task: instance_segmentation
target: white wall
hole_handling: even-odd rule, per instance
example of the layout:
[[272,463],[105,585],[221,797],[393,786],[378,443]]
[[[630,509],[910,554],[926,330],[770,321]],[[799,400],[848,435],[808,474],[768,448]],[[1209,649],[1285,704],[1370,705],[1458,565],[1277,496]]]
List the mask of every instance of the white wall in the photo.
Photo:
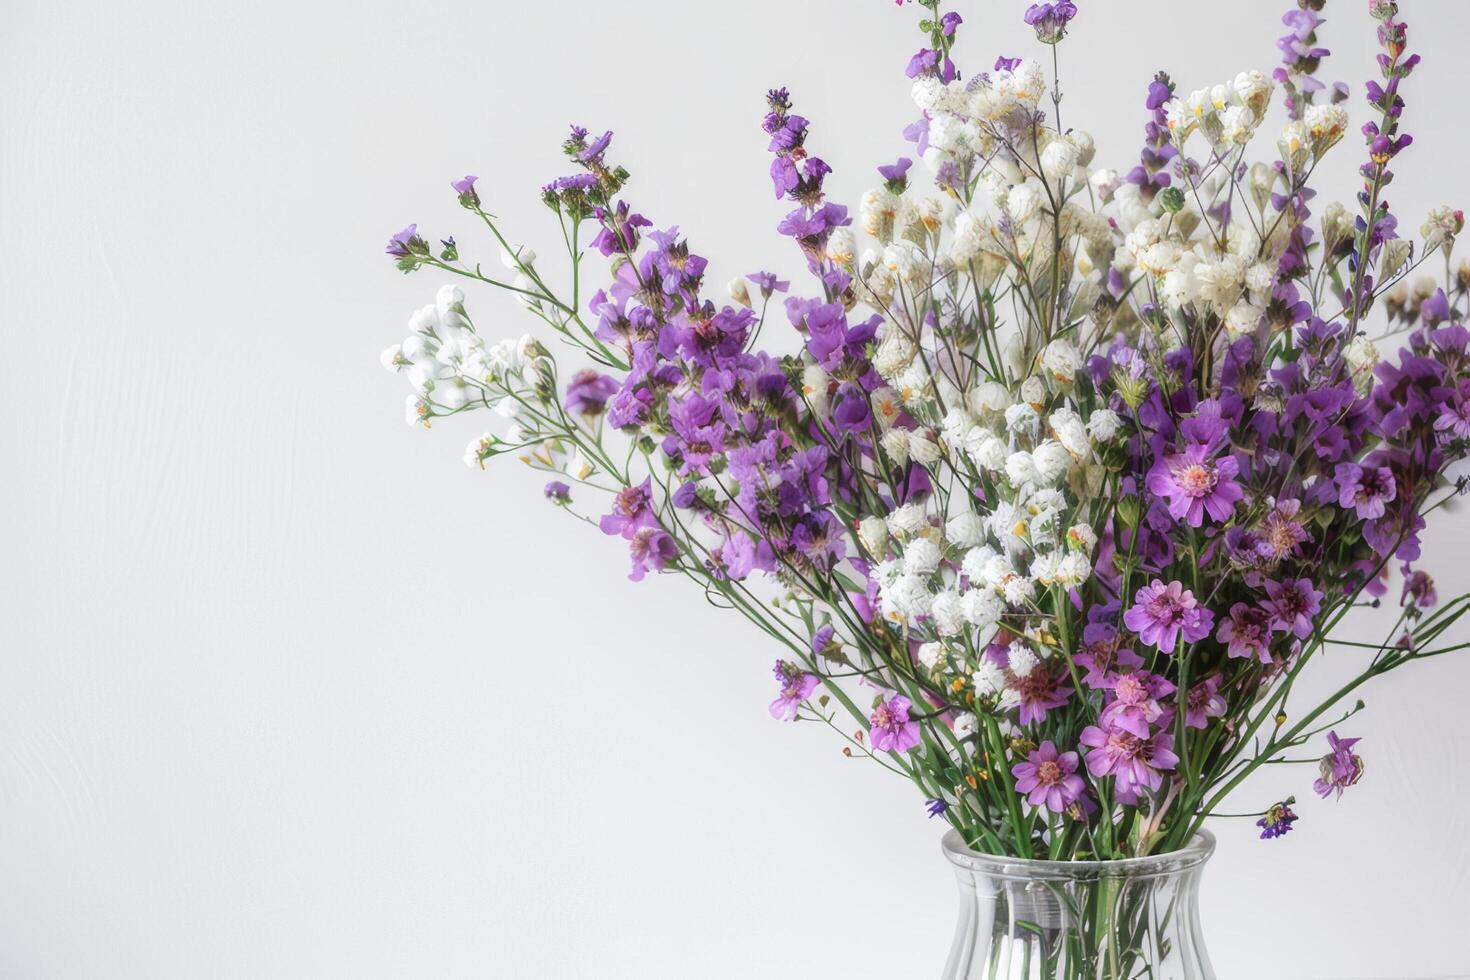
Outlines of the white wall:
[[[799,271],[774,226],[760,118],[765,87],[789,83],[849,202],[901,150],[914,13],[877,0],[511,4],[423,2],[55,2],[0,8],[0,306],[8,371],[1,387],[0,636],[0,976],[13,978],[376,977],[911,977],[939,972],[955,901],[937,837],[911,788],[841,755],[830,733],[768,719],[770,647],[673,579],[630,585],[621,548],[542,504],[533,473],[470,473],[458,458],[479,420],[414,431],[401,421],[404,389],[376,360],[439,281],[401,277],[381,254],[383,239],[408,221],[483,249],[446,182],[470,171],[510,226],[551,256],[555,230],[534,192],[564,166],[555,148],[568,121],[619,130],[614,155],[636,173],[630,194],[658,223],[680,222],[722,280],[763,266]],[[1462,925],[1470,882],[1463,702],[1470,659],[1388,678],[1356,721],[1369,774],[1340,804],[1316,802],[1305,782],[1260,784],[1235,802],[1251,810],[1295,789],[1303,818],[1289,839],[1261,843],[1244,821],[1224,821],[1204,900],[1213,954],[1224,978],[1421,977],[1470,972]],[[1132,165],[1148,76],[1167,66],[1187,89],[1274,62],[1280,0],[1183,4],[1088,2],[1063,55],[1066,121],[1093,129],[1105,158]],[[1432,203],[1464,203],[1463,176],[1466,6],[1420,0],[1407,4],[1424,67],[1406,86],[1408,128],[1419,136],[1389,197],[1411,228]],[[969,3],[969,65],[1028,49],[1019,1]],[[1343,1],[1328,28],[1329,77],[1365,78],[1374,44],[1362,3]],[[1451,515],[1428,538],[1444,593],[1470,588],[1465,518]],[[471,294],[480,322],[519,334],[519,310],[501,297]],[[1337,152],[1339,197],[1351,195],[1356,140]],[[1349,653],[1316,682],[1347,676]]]

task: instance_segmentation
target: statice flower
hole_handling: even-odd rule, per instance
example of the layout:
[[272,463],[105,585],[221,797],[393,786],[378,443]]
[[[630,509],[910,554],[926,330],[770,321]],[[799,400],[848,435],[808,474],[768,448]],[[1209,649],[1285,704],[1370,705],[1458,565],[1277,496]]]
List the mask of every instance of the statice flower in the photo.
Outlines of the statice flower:
[[1054,743],[1047,739],[1028,755],[1027,760],[1012,767],[1016,791],[1025,795],[1032,806],[1044,806],[1053,813],[1062,813],[1081,796],[1085,788],[1084,780],[1077,774],[1079,758],[1076,752],[1059,753]]
[[1327,735],[1330,751],[1320,762],[1320,776],[1313,784],[1314,791],[1325,799],[1334,795],[1340,799],[1344,789],[1355,784],[1361,779],[1364,769],[1364,761],[1351,750],[1359,742],[1359,738],[1340,739],[1334,730]]
[[1293,829],[1293,825],[1298,818],[1291,808],[1296,799],[1292,798],[1285,801],[1273,804],[1256,823],[1261,829],[1260,839],[1267,840],[1281,837]]
[[1335,469],[1334,480],[1339,490],[1339,504],[1344,507],[1352,507],[1361,519],[1382,518],[1386,511],[1386,505],[1396,499],[1397,491],[1396,480],[1392,470],[1386,466],[1366,467],[1351,463],[1340,463]]
[[1035,29],[1038,40],[1048,44],[1055,44],[1065,36],[1068,24],[1077,14],[1077,7],[1068,0],[1060,0],[1060,2],[1050,2],[1034,3],[1028,8],[1024,16],[1024,22]]
[[780,687],[780,694],[770,705],[769,709],[772,717],[782,721],[792,721],[796,720],[800,706],[808,699],[821,681],[816,675],[802,671],[796,664],[779,659],[774,666],[774,675]]

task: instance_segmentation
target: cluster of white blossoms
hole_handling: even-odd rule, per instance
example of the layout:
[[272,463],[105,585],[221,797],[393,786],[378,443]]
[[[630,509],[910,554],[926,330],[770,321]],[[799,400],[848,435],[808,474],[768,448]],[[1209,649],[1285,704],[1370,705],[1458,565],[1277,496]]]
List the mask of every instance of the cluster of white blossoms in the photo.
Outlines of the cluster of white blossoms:
[[1247,144],[1263,121],[1273,90],[1273,83],[1259,71],[1240,72],[1233,81],[1194,91],[1184,99],[1174,98],[1165,105],[1166,123],[1176,144],[1182,145],[1196,130],[1203,134],[1213,147],[1222,151]]
[[477,332],[465,311],[463,292],[453,285],[444,285],[438,290],[435,301],[415,311],[409,318],[409,337],[381,352],[381,361],[386,370],[404,375],[413,389],[406,402],[406,422],[429,427],[431,419],[475,408],[489,408],[510,423],[504,438],[487,433],[469,442],[463,457],[467,465],[479,468],[490,456],[536,442],[536,426],[528,409],[539,374],[550,370],[550,362],[540,344],[529,334],[488,345]]

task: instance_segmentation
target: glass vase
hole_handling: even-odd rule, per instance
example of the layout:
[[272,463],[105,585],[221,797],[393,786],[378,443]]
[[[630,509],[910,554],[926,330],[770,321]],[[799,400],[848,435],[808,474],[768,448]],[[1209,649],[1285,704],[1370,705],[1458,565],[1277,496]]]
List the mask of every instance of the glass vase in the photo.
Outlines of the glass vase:
[[1140,858],[1105,861],[1046,861],[987,855],[967,848],[959,834],[951,830],[944,838],[943,850],[956,871],[960,894],[960,911],[952,948],[943,976],[944,980],[1212,980],[1216,978],[1203,942],[1198,915],[1198,887],[1201,873],[1216,844],[1212,835],[1202,831],[1182,850]]

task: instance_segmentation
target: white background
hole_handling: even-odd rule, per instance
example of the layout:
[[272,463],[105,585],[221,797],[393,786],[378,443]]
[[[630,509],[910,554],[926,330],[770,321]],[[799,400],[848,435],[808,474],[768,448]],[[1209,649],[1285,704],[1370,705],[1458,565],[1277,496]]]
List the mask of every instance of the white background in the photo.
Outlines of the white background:
[[[771,647],[673,578],[630,585],[621,547],[542,503],[539,478],[512,463],[488,475],[465,469],[459,454],[481,419],[416,431],[402,423],[404,385],[376,363],[440,280],[394,272],[382,241],[411,220],[493,262],[447,184],[477,172],[484,197],[553,264],[557,232],[535,189],[566,168],[556,149],[568,121],[618,129],[613,155],[636,174],[629,195],[660,225],[678,222],[712,263],[711,283],[767,266],[798,273],[800,262],[776,233],[760,116],[767,86],[790,84],[841,199],[854,203],[913,116],[901,67],[919,43],[915,12],[881,0],[608,3],[152,2],[7,2],[0,13],[0,286],[6,379],[0,387],[0,495],[0,976],[7,978],[385,977],[920,977],[936,975],[947,949],[955,900],[938,833],[911,787],[841,755],[831,733],[769,719]],[[1304,767],[1252,786],[1232,804],[1254,810],[1294,790],[1302,820],[1288,839],[1260,843],[1246,821],[1219,821],[1220,851],[1205,880],[1205,923],[1222,978],[1425,977],[1470,972],[1463,918],[1470,886],[1463,707],[1470,660],[1427,665],[1380,683],[1354,721],[1369,773],[1339,804],[1314,800]],[[1127,170],[1141,138],[1143,89],[1154,69],[1171,68],[1185,91],[1274,63],[1282,0],[1171,4],[1092,0],[1063,49],[1064,119],[1096,133],[1101,159]],[[1467,5],[1410,0],[1411,40],[1426,62],[1405,87],[1413,146],[1388,197],[1411,229],[1430,205],[1464,200]],[[975,71],[1001,53],[1034,53],[1015,0],[969,1],[963,65]],[[1360,1],[1331,4],[1326,79],[1367,77],[1374,38]],[[1470,586],[1463,515],[1437,523],[1427,547],[1444,595]],[[471,293],[470,307],[489,334],[520,333],[528,325],[504,297]],[[1357,137],[1337,149],[1331,197],[1351,198]],[[1350,675],[1350,654],[1315,678],[1323,688]]]

